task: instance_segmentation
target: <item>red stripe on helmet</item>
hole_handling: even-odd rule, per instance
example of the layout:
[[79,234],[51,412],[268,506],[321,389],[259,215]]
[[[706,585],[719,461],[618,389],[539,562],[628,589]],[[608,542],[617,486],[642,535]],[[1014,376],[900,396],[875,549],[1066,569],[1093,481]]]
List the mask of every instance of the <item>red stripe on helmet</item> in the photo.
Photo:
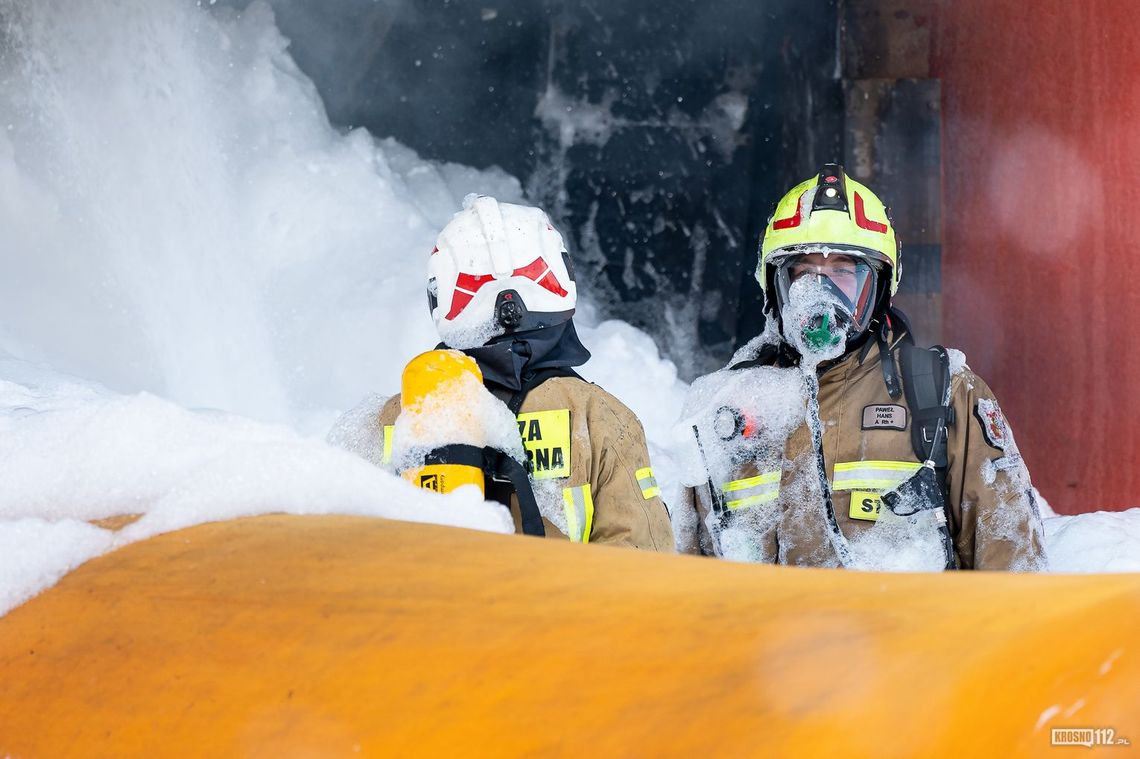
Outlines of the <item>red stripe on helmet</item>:
[[512,272],[512,276],[521,276],[533,281],[538,281],[547,270],[547,267],[541,256],[525,266],[516,269]]
[[467,273],[460,273],[457,278],[456,287],[467,291],[473,294],[479,290],[483,285],[495,279],[494,275],[474,275]]
[[[469,273],[460,273],[457,277],[450,310],[445,318],[451,320],[460,314],[483,285],[497,279],[494,275],[473,275]],[[513,271],[511,276],[523,277],[535,282],[540,286],[559,297],[566,297],[569,293],[561,285],[554,273],[548,267],[542,258],[538,257],[530,263]]]
[[493,275],[474,275],[467,273],[459,273],[452,298],[451,309],[445,318],[451,320],[458,316],[470,302],[477,291],[485,284],[495,279]]
[[450,312],[444,317],[448,320],[452,320],[469,304],[473,297],[472,293],[456,289],[453,294]]
[[521,276],[535,282],[552,293],[560,297],[564,297],[569,294],[561,285],[552,271],[550,271],[545,261],[540,257],[525,266],[514,270],[512,276]]
[[870,231],[885,234],[888,228],[886,223],[870,220],[865,213],[864,201],[860,194],[856,191],[854,194],[855,218],[857,225],[861,228]]
[[538,281],[538,284],[557,296],[564,297],[568,295],[568,291],[562,288],[555,276],[553,272],[547,272],[547,274]]
[[793,216],[773,221],[773,230],[780,230],[798,227],[802,221],[802,214],[801,209],[803,197],[806,193],[806,190],[796,202],[796,211]]

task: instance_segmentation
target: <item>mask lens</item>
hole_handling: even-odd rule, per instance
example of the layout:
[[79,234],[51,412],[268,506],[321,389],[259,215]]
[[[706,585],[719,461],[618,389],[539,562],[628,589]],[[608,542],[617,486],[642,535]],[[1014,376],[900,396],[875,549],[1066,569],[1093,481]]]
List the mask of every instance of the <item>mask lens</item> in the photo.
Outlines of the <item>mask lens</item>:
[[877,287],[878,263],[859,256],[830,251],[826,256],[822,253],[805,253],[789,256],[778,263],[777,278],[778,294],[785,299],[792,283],[804,277],[813,277],[819,282],[827,285],[848,312],[859,330],[865,328],[869,320]]

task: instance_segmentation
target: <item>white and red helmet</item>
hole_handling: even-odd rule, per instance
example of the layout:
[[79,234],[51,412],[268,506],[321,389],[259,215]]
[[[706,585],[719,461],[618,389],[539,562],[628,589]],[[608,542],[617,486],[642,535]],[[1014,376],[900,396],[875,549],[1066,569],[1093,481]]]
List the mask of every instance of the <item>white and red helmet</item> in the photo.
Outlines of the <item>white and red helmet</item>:
[[440,233],[428,263],[428,293],[432,316],[442,340],[452,348],[474,348],[506,333],[541,328],[565,322],[573,315],[576,303],[576,289],[572,266],[562,237],[542,209],[499,202],[492,197],[468,195],[463,207]]

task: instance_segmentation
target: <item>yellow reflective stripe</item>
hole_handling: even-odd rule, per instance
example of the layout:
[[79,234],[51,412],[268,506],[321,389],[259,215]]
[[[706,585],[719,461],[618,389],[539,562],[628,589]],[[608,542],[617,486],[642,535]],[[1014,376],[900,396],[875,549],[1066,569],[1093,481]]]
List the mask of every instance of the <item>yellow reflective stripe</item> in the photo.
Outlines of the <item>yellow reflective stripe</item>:
[[831,488],[835,491],[842,491],[858,489],[888,490],[893,488],[907,479],[906,477],[894,477],[896,478],[873,479],[856,479],[836,481]]
[[864,469],[872,469],[913,472],[920,468],[923,464],[914,462],[892,461],[866,460],[867,461],[847,462],[836,463],[835,468],[835,472],[847,472],[856,471]]
[[730,510],[735,510],[769,502],[776,499],[779,495],[779,489],[773,491],[726,502],[726,507]]
[[382,458],[382,463],[387,466],[391,463],[394,432],[394,425],[385,425],[382,429],[382,445],[383,449]]
[[916,462],[884,461],[843,462],[835,464],[835,476],[831,488],[836,491],[863,489],[876,490],[888,490],[898,485],[920,469],[922,465]]
[[758,485],[765,484],[778,483],[781,478],[781,472],[778,471],[764,473],[760,475],[744,479],[728,482],[722,488],[725,492],[729,492],[747,489]]
[[635,477],[643,495],[644,499],[648,500],[661,493],[651,467],[644,467],[635,471]]
[[739,480],[727,482],[721,488],[722,492],[734,494],[738,497],[726,502],[726,507],[730,510],[735,510],[773,501],[779,496],[781,476],[781,471],[764,472],[759,475]]
[[588,543],[592,527],[592,519],[594,511],[590,485],[588,483],[580,487],[563,488],[564,509],[567,521],[569,539],[575,543]]

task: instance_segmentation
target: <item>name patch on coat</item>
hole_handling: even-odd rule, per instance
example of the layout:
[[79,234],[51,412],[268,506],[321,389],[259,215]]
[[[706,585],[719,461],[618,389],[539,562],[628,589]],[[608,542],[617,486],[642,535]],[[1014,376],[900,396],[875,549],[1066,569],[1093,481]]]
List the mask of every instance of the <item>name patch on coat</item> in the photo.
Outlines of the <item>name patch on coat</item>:
[[886,429],[905,430],[907,426],[907,408],[897,404],[887,404],[885,405],[869,405],[864,407],[862,419],[862,430],[879,429]]
[[569,408],[545,411],[522,413],[517,416],[518,428],[527,457],[533,468],[533,478],[537,480],[569,477],[571,468],[571,446],[570,415]]

